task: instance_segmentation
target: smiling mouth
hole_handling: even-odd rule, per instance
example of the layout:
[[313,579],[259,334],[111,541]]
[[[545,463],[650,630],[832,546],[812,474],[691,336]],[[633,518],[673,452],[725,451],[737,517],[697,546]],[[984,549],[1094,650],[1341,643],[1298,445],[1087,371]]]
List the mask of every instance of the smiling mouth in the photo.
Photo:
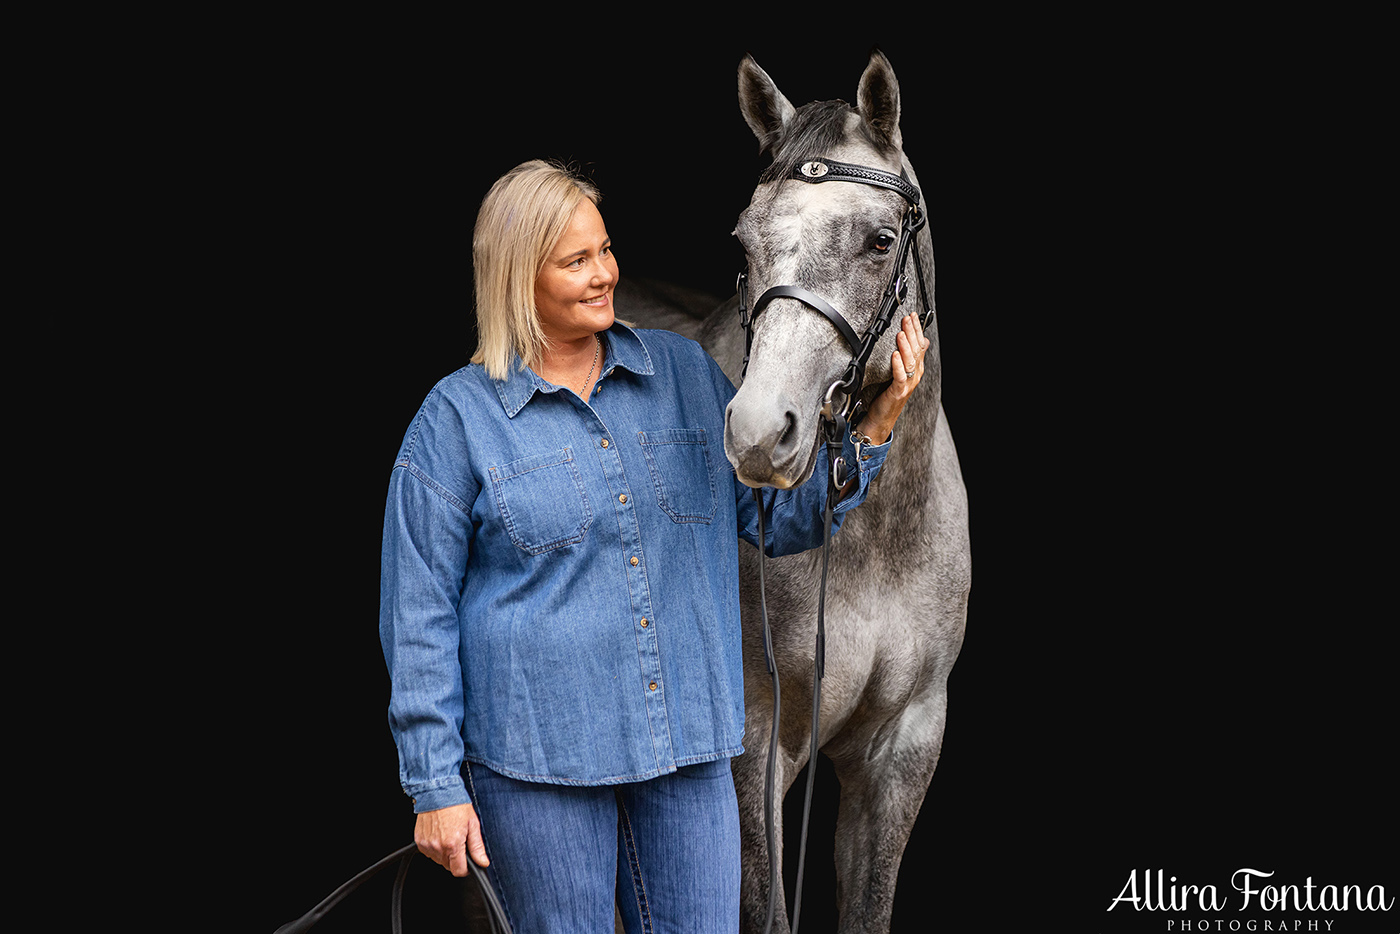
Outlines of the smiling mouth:
[[608,303],[610,296],[608,292],[591,298],[581,300],[582,304],[598,307],[604,306]]

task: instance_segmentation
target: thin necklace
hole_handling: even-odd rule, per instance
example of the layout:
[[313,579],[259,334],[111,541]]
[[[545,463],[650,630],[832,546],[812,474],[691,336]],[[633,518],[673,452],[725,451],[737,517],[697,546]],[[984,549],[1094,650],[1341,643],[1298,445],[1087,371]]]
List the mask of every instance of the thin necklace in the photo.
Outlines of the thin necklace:
[[601,340],[595,332],[595,355],[591,364],[587,375],[580,391],[580,398],[585,395],[594,370],[598,361],[601,345]]

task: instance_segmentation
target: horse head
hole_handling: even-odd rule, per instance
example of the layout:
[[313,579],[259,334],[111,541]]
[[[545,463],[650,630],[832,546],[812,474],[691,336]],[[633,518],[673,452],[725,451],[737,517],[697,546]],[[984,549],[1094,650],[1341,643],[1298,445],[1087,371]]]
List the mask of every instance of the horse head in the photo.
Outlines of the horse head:
[[[839,313],[856,335],[866,331],[901,260],[896,247],[909,203],[898,191],[872,184],[809,184],[795,176],[814,160],[872,168],[917,183],[901,149],[899,86],[888,60],[876,50],[859,81],[855,108],[843,101],[815,102],[796,109],[750,56],[739,67],[739,98],[744,118],[772,159],[734,231],[747,255],[747,293],[758,297],[776,285],[793,286]],[[798,297],[773,297],[753,321],[747,373],[727,412],[724,449],[739,478],[749,486],[793,487],[805,481],[814,469],[821,440],[818,419],[829,388],[842,377],[853,357],[851,344],[835,323]],[[872,350],[865,376],[866,398],[892,378],[889,365],[899,318]],[[926,299],[915,284],[901,313],[921,309]],[[936,335],[929,334],[934,343],[926,357],[926,372],[937,365]]]

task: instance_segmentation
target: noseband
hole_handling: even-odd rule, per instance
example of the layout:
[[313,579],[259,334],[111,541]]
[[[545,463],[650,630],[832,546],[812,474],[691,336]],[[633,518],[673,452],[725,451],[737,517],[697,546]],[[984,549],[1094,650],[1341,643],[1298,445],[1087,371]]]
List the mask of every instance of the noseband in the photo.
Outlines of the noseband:
[[[776,298],[792,298],[825,316],[837,329],[851,349],[853,355],[842,376],[827,392],[824,413],[833,411],[844,417],[850,415],[852,406],[862,387],[866,365],[875,345],[892,322],[896,308],[906,300],[908,285],[905,275],[908,256],[913,252],[924,311],[920,318],[921,328],[927,328],[934,311],[929,295],[918,251],[912,250],[917,232],[925,226],[928,216],[920,209],[921,191],[902,176],[869,167],[816,158],[794,167],[787,178],[814,184],[835,181],[864,184],[897,191],[910,205],[902,217],[894,269],[882,295],[879,310],[860,337],[844,316],[823,298],[798,285],[779,285],[771,287],[759,297],[750,314],[748,306],[747,269],[739,274],[737,285],[740,303],[740,322],[745,331],[744,374],[748,366],[754,322],[767,305]],[[841,397],[839,404],[832,402],[838,393]]]

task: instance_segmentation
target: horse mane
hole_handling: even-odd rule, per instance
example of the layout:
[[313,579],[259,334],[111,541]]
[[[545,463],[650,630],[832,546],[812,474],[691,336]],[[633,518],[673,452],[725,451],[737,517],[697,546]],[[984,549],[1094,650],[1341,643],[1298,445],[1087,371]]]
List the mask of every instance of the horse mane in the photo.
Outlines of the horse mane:
[[[846,136],[847,117],[856,111],[851,105],[839,99],[809,103],[797,109],[793,118],[783,129],[781,135],[771,135],[763,140],[763,150],[773,152],[773,161],[760,177],[760,183],[787,179],[797,165],[813,158],[829,156],[829,152]],[[858,125],[861,135],[882,154],[892,154],[895,150],[888,143],[874,138],[868,131],[862,120]]]

